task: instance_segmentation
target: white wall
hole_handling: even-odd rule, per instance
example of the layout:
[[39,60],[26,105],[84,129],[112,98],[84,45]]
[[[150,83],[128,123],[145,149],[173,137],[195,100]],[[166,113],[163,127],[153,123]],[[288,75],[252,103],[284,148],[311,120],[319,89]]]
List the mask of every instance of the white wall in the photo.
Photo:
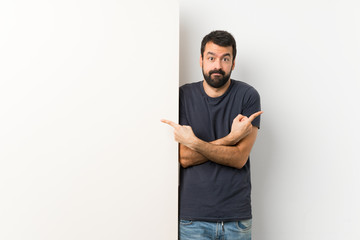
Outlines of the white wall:
[[272,1],[260,0],[255,1],[231,0],[218,1],[210,0],[195,1],[180,0],[180,84],[202,80],[201,70],[199,66],[200,44],[202,37],[212,30],[223,29],[233,33],[238,45],[238,55],[232,78],[247,82],[252,85],[260,92],[264,112],[257,142],[252,152],[253,211],[254,215],[253,228],[254,239],[278,240],[343,239],[351,240],[360,239],[360,206],[360,165],[358,151],[360,129],[359,127],[360,115],[358,111],[360,99],[360,29],[358,24],[360,20],[360,3],[354,0],[332,1],[318,0],[294,1],[276,0]]
[[160,118],[177,119],[178,85],[178,25],[178,2],[169,0],[103,1],[67,0],[61,1],[16,0],[0,2],[0,239],[68,240],[75,239],[177,239],[177,191],[178,183],[177,144],[172,141],[172,132],[160,122]]

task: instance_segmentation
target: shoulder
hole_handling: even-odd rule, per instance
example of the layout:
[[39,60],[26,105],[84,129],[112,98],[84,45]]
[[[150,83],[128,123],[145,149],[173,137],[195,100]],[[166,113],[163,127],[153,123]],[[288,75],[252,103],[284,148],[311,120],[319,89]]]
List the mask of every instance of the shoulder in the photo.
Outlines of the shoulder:
[[181,92],[182,91],[189,91],[199,88],[202,81],[197,81],[199,82],[188,83],[183,85],[179,88]]
[[241,81],[235,80],[232,79],[233,83],[233,91],[244,96],[245,97],[251,97],[260,98],[260,96],[258,92],[254,87],[247,83]]
[[233,88],[235,89],[245,91],[243,92],[250,91],[257,92],[255,88],[249,84],[245,82],[237,80],[233,80],[232,78],[233,84]]
[[241,103],[243,108],[252,108],[256,106],[256,110],[260,109],[261,101],[260,96],[258,92],[254,87],[247,83],[240,81],[234,80],[233,87],[233,91],[234,97],[241,99]]
[[201,85],[202,81],[198,81],[200,82],[195,82],[182,85],[179,89],[180,95],[180,96],[185,95],[199,95],[199,92],[201,92]]

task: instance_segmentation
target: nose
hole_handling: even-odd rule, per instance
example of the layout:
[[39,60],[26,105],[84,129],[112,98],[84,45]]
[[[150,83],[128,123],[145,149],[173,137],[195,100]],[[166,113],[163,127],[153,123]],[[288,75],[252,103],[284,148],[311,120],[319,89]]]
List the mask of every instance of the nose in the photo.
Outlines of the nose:
[[214,62],[214,68],[218,70],[222,68],[221,61],[222,60],[218,59]]

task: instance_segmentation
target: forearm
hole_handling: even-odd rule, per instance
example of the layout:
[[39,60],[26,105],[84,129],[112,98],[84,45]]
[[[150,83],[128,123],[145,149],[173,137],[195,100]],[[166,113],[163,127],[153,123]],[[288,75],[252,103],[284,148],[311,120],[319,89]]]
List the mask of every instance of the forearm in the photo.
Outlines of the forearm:
[[[182,144],[179,144],[179,161],[181,165],[185,168],[191,166],[198,165],[207,162],[209,159],[202,154],[189,148]],[[222,146],[231,146],[236,144],[235,139],[233,136],[229,134],[229,135],[211,142],[210,143],[210,144]]]
[[[164,119],[161,121],[168,124],[174,128],[174,133],[175,141],[180,143],[179,159],[180,163],[183,167],[187,167],[203,163],[209,160],[221,164],[237,168],[241,168],[246,162],[250,151],[253,144],[256,139],[257,128],[252,126],[251,122],[255,117],[260,115],[262,112],[260,111],[255,113],[248,118],[239,114],[233,121],[230,133],[223,138],[209,143],[201,140],[196,137],[191,127],[186,125],[182,126],[171,121]],[[247,146],[245,147],[247,154],[242,151],[242,146]],[[256,131],[251,131],[254,127]]]
[[249,157],[252,148],[256,140],[258,129],[257,127],[253,127],[251,133],[234,146],[229,146],[215,145],[201,140],[197,138],[189,146],[193,151],[197,152],[207,159],[216,163],[240,169],[245,165]]
[[244,156],[237,146],[228,146],[218,145],[206,142],[199,139],[194,142],[191,146],[194,152],[200,155],[205,159],[219,164],[236,168],[242,168],[246,162],[248,156]]
[[183,168],[186,168],[192,166],[198,165],[204,163],[208,161],[203,155],[193,150],[182,144],[179,144],[179,162]]

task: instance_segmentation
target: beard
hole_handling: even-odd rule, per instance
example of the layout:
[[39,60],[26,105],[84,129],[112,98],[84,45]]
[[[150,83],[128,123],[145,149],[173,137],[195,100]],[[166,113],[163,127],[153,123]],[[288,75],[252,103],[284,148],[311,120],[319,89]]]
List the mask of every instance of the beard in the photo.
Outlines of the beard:
[[[230,71],[228,75],[225,75],[225,72],[222,70],[221,69],[217,70],[212,70],[207,74],[205,73],[203,69],[202,70],[202,71],[204,78],[208,85],[209,85],[214,88],[219,88],[225,85],[228,81],[230,79],[231,71]],[[218,73],[222,75],[220,76],[213,76],[211,75],[215,73]]]

